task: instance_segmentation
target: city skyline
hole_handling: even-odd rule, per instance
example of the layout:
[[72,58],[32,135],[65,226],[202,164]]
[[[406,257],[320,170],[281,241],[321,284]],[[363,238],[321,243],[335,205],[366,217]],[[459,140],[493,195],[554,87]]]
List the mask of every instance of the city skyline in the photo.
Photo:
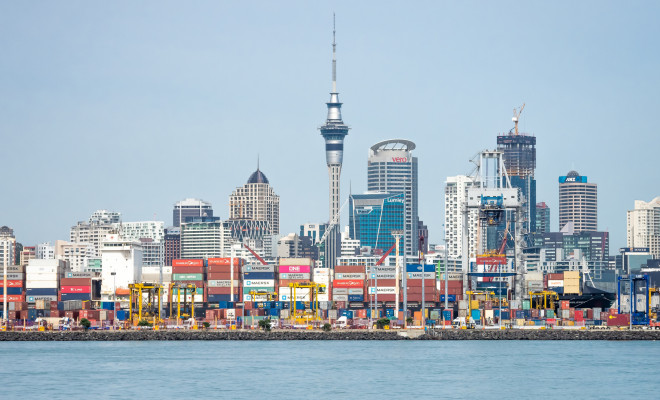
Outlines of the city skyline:
[[[5,213],[1,224],[12,227],[19,242],[30,245],[67,238],[70,227],[99,208],[122,212],[123,220],[169,220],[172,203],[191,196],[211,202],[222,219],[228,218],[227,198],[252,170],[257,153],[281,201],[281,233],[296,232],[306,222],[327,222],[327,175],[316,129],[326,101],[329,51],[328,39],[333,9],[328,6],[281,7],[264,3],[254,8],[207,5],[182,10],[166,2],[156,13],[173,24],[106,6],[75,7],[66,3],[33,8],[22,5],[4,5],[0,30],[8,62],[2,66],[0,130],[7,141],[2,157],[15,171],[15,193],[7,189],[0,203]],[[481,149],[496,149],[496,136],[512,129],[511,109],[527,104],[520,119],[521,131],[537,136],[537,201],[550,205],[552,231],[558,231],[558,177],[575,168],[599,184],[598,229],[610,231],[612,250],[626,244],[626,213],[636,201],[657,198],[658,176],[652,172],[653,112],[658,106],[657,56],[652,48],[659,29],[653,21],[659,6],[646,2],[624,7],[609,3],[574,4],[569,14],[560,6],[517,5],[512,11],[503,5],[432,5],[423,16],[415,10],[383,6],[382,15],[371,15],[372,3],[335,6],[340,34],[342,100],[350,105],[344,113],[355,132],[345,152],[340,204],[349,194],[366,191],[366,155],[371,143],[401,136],[418,143],[420,168],[419,213],[429,227],[431,243],[442,243],[444,179],[470,171],[469,159]],[[521,34],[501,31],[501,22],[514,19]],[[593,7],[599,9],[598,19],[585,21]],[[38,35],[25,28],[33,24],[43,27]],[[18,186],[19,178],[34,184]],[[342,226],[349,222],[344,210]]]

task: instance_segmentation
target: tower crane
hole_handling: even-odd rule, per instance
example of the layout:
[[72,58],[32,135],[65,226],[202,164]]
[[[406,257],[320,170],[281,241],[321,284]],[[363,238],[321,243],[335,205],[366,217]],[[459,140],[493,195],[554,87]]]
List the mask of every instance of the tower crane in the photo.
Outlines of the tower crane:
[[517,110],[514,108],[513,112],[513,116],[512,120],[515,124],[515,134],[516,136],[519,134],[518,127],[519,118],[525,106],[525,103],[523,103],[522,108],[521,106],[519,110]]

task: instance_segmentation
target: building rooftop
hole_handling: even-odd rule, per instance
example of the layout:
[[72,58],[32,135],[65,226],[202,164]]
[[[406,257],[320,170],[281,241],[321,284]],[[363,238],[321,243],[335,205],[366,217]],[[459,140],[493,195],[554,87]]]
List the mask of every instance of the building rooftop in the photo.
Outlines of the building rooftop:
[[253,173],[250,176],[247,183],[249,184],[252,183],[262,183],[269,184],[269,182],[267,178],[263,172],[261,172],[258,167],[257,170]]

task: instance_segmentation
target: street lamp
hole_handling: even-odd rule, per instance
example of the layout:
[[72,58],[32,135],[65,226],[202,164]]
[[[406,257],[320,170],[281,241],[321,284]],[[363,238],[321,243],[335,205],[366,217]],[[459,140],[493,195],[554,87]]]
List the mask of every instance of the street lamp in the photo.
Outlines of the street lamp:
[[399,298],[400,292],[400,287],[399,282],[400,272],[399,247],[400,239],[404,234],[403,230],[392,230],[391,233],[394,236],[396,244],[395,274],[395,302],[396,318],[398,319],[400,308]]

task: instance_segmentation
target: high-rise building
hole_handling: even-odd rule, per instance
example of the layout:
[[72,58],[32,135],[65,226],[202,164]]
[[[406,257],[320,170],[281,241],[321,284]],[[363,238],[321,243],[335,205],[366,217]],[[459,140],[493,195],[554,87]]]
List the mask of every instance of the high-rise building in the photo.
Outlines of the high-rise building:
[[121,231],[121,235],[124,240],[137,241],[141,241],[143,252],[143,266],[152,267],[156,267],[164,265],[164,239],[165,233],[163,221],[138,221],[134,222],[125,222],[120,225]]
[[192,218],[181,225],[181,258],[191,258],[222,257],[223,236],[224,230],[222,221],[217,217],[205,218]]
[[404,194],[404,231],[402,251],[404,255],[417,256],[419,235],[418,196],[418,165],[417,158],[413,157],[412,153],[416,146],[412,141],[401,139],[393,139],[380,142],[371,147],[368,160],[368,191],[392,194]]
[[257,170],[251,175],[245,185],[236,189],[230,197],[229,208],[229,220],[263,221],[267,222],[265,229],[261,229],[257,232],[259,236],[274,235],[279,234],[279,196],[275,194],[266,177],[257,165]]
[[13,229],[3,225],[0,229],[0,267],[15,265],[16,251],[16,246],[17,244],[14,235]]
[[36,246],[36,258],[39,259],[54,259],[54,246],[51,245],[50,242],[45,242],[47,243],[42,243]]
[[78,222],[76,226],[71,227],[70,234],[70,242],[79,244],[86,243],[91,244],[94,248],[94,252],[93,257],[100,257],[101,243],[104,238],[108,235],[118,233],[119,225],[121,221],[119,212],[110,212],[106,210],[99,210],[94,212],[87,222],[83,221]]
[[648,203],[637,199],[634,204],[634,209],[627,211],[627,244],[628,248],[648,248],[653,258],[660,259],[660,197],[657,197]]
[[333,25],[333,40],[332,47],[333,51],[332,66],[332,91],[330,94],[330,100],[327,104],[328,112],[325,124],[319,128],[325,141],[326,159],[329,175],[329,224],[336,223],[331,227],[324,245],[324,263],[326,267],[333,268],[340,251],[340,219],[339,215],[340,203],[340,178],[343,159],[343,145],[344,139],[350,128],[343,122],[341,114],[341,107],[342,103],[339,102],[339,94],[337,90],[336,77],[336,50],[335,31]]
[[574,232],[597,231],[597,184],[588,182],[587,176],[581,176],[577,171],[571,171],[565,176],[559,176],[559,226],[561,230],[569,221],[573,223]]
[[545,202],[541,202],[536,204],[536,210],[535,227],[534,232],[539,233],[545,233],[550,232],[551,223],[550,216],[550,208]]
[[405,193],[399,193],[392,194],[386,193],[366,193],[364,194],[351,194],[349,198],[349,236],[359,241],[361,247],[369,247],[373,250],[385,252],[395,243],[395,239],[392,235],[392,230],[403,230],[405,218]]
[[536,137],[522,133],[518,133],[517,128],[517,118],[513,120],[516,122],[516,131],[503,135],[498,135],[497,140],[497,149],[503,153],[504,164],[510,179],[511,186],[519,188],[523,197],[522,212],[522,226],[525,233],[533,232],[536,225],[535,222],[536,214],[535,210],[536,200],[536,182],[534,177],[536,164]]
[[19,264],[24,266],[27,265],[29,260],[32,259],[36,259],[36,246],[24,246],[20,254],[20,260]]
[[479,212],[475,209],[470,209],[467,214],[468,222],[468,235],[469,239],[467,253],[464,255],[463,240],[464,211],[466,210],[468,197],[468,189],[477,185],[471,177],[463,175],[458,176],[447,177],[445,189],[445,236],[447,243],[448,258],[455,260],[460,259],[464,256],[471,257],[475,257],[477,252],[477,234],[479,227]]
[[172,260],[181,258],[181,227],[170,227],[165,229],[164,244],[164,265],[168,266],[172,266]]
[[299,236],[307,236],[311,238],[313,244],[317,244],[325,233],[328,224],[320,223],[307,223],[300,226],[300,232]]
[[54,247],[54,259],[67,261],[72,272],[84,272],[94,269],[89,267],[90,260],[94,258],[100,259],[96,254],[96,250],[93,244],[89,243],[65,242],[67,241],[57,240]]
[[182,223],[186,222],[187,218],[200,217],[205,218],[203,217],[213,218],[213,211],[211,203],[199,199],[187,198],[174,204],[173,213],[173,227],[180,227]]

